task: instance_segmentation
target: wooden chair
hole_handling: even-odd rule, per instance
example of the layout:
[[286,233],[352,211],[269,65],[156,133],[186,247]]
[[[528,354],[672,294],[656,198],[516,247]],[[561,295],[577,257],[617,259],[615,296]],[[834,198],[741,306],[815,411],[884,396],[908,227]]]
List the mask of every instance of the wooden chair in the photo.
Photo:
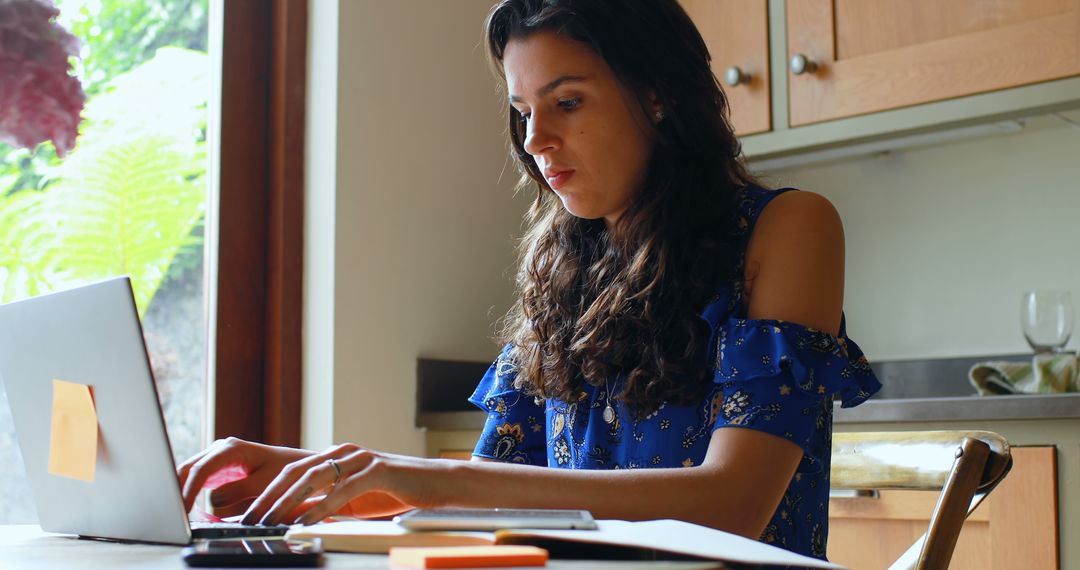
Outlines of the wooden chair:
[[1012,464],[1009,443],[997,433],[982,431],[920,431],[916,432],[859,432],[834,434],[831,476],[831,489],[870,491],[885,489],[941,490],[925,534],[890,566],[890,570],[936,570],[948,568],[960,531],[967,517],[1008,473]]

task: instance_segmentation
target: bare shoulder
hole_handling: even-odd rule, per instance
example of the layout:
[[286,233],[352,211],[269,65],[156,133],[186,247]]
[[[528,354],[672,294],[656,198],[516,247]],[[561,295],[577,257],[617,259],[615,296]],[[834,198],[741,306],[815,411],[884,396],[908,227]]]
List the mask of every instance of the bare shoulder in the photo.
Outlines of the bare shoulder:
[[842,238],[842,226],[839,214],[829,200],[823,196],[809,191],[789,191],[778,196],[769,203],[761,214],[753,232],[754,239],[772,240],[783,239],[785,235],[805,236],[804,232],[823,233],[831,234],[839,231]]
[[843,299],[844,245],[843,229],[840,217],[834,206],[825,197],[811,192],[785,192],[773,199],[761,214],[754,228],[747,251],[747,284],[750,298],[749,309],[751,318],[763,318],[790,321],[834,333],[838,332]]
[[842,223],[839,214],[828,199],[818,194],[804,191],[792,191],[779,195],[770,202],[760,215],[754,227],[747,252],[747,266],[759,266],[779,258],[816,252],[820,255],[837,254],[843,259],[844,244]]

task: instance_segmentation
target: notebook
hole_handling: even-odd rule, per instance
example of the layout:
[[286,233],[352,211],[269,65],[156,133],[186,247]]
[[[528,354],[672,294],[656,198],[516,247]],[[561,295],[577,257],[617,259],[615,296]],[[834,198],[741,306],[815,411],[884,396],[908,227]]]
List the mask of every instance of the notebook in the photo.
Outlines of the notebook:
[[181,492],[129,279],[122,277],[0,306],[0,376],[12,411],[18,442],[42,530],[98,538],[186,545],[194,538],[282,535],[289,528],[203,523],[193,531],[182,502]]
[[287,539],[302,541],[321,540],[324,550],[332,552],[385,553],[399,547],[432,547],[506,545],[529,545],[541,547],[549,551],[552,558],[607,559],[706,559],[753,566],[811,568],[843,570],[842,565],[808,557],[754,540],[715,529],[683,521],[665,519],[648,521],[596,520],[597,530],[509,529],[492,532],[457,531],[411,531],[390,521],[353,520],[294,527],[286,534]]

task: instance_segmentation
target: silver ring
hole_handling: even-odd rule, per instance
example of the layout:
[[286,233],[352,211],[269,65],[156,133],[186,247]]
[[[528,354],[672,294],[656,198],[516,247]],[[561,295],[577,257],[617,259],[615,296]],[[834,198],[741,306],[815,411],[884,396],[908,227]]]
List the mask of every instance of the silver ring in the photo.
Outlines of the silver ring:
[[333,468],[335,472],[335,477],[333,481],[332,485],[336,486],[336,484],[340,482],[342,473],[339,464],[333,459],[329,459],[325,462],[330,464]]

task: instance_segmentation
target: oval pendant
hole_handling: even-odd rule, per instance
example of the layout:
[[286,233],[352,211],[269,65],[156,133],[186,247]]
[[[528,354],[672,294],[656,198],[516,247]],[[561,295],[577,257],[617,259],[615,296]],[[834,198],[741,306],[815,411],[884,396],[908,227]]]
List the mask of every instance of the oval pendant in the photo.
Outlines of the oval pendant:
[[614,408],[609,404],[603,409],[603,419],[606,423],[611,424],[616,420],[616,414]]

